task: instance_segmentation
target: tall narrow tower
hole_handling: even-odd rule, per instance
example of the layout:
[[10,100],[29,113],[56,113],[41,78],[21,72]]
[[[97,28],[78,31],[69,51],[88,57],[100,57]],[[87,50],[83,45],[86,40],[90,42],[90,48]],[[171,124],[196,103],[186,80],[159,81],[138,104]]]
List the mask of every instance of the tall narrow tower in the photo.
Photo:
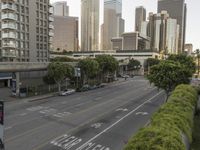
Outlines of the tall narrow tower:
[[141,32],[142,22],[146,21],[146,9],[142,6],[138,7],[137,7],[135,11],[135,31]]
[[104,0],[104,24],[102,26],[101,44],[103,45],[101,47],[103,50],[107,50],[111,49],[111,40],[113,37],[117,37],[121,36],[121,35],[124,31],[124,20],[122,18],[122,0]]
[[81,51],[95,51],[99,49],[99,0],[81,0]]
[[178,45],[179,53],[180,53],[184,51],[185,40],[186,26],[187,7],[185,3],[185,0],[158,0],[158,13],[159,13],[164,10],[166,10],[169,14],[171,18],[176,19],[178,24],[179,24],[180,29],[179,36],[179,47]]

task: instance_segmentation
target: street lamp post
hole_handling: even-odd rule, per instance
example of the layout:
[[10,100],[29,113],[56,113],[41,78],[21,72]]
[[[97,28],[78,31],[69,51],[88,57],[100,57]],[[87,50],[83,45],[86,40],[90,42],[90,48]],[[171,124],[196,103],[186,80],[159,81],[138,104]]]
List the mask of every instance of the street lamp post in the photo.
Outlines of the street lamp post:
[[198,48],[196,51],[197,57],[197,59],[198,63],[197,61],[198,65],[198,77],[199,75],[199,71],[200,73],[199,66],[199,56],[200,50]]

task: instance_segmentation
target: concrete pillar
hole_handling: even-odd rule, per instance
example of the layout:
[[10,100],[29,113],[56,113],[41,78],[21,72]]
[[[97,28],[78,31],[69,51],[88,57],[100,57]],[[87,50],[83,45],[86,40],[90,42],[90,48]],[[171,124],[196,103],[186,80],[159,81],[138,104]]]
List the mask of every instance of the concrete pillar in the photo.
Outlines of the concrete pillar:
[[7,82],[7,87],[10,88],[10,82],[11,84],[10,80],[10,78]]
[[18,72],[15,73],[16,77],[16,96],[20,96],[20,73]]

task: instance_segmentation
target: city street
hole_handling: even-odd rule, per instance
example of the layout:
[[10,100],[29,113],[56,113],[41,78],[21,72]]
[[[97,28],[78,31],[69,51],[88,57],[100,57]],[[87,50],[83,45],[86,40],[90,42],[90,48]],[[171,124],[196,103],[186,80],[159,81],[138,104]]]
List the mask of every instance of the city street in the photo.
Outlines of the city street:
[[147,80],[142,77],[135,77],[135,78],[120,82],[110,84],[105,87],[94,90],[81,93],[76,93],[69,96],[63,96],[54,97],[33,102],[24,101],[18,102],[7,102],[5,108],[5,144],[6,150],[122,150],[128,139],[138,131],[142,127],[148,124],[151,116],[164,102],[166,97],[163,91],[159,91],[154,87],[150,86]]

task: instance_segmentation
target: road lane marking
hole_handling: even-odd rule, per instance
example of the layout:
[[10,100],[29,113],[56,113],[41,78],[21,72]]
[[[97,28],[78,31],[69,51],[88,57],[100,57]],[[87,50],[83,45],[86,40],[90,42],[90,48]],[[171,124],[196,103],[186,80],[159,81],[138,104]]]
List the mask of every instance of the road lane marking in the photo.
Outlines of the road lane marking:
[[151,98],[144,102],[133,110],[117,121],[111,125],[107,128],[105,129],[101,132],[89,140],[81,146],[75,150],[82,150],[82,146],[83,148],[85,144],[86,145],[100,136],[104,133],[106,132],[113,127],[126,118],[131,115],[136,111],[146,104],[147,103],[162,93],[164,92],[163,91],[159,92],[159,93],[155,95]]
[[62,112],[64,113],[59,113],[52,115],[55,117],[62,118],[72,114],[73,113],[67,112]]
[[38,111],[44,108],[43,106],[38,106],[34,107],[30,107],[25,110],[32,111]]
[[[104,116],[104,115],[109,113],[110,112],[105,112],[105,113],[98,115],[98,116],[91,119],[85,123],[84,123],[80,125],[75,128],[71,128],[73,129],[66,131],[69,133],[70,133],[76,130],[81,126],[85,125],[96,120],[96,118],[98,118]],[[101,107],[100,106],[105,104],[109,102],[116,101],[116,99],[109,99],[111,100],[98,104],[91,108],[88,108],[78,112],[75,114],[73,115],[78,115],[90,110],[91,109],[93,109],[97,107]],[[34,148],[33,150],[37,150],[42,148],[43,147],[50,142],[48,141],[51,140],[53,137],[55,138],[55,136],[54,136],[51,138],[50,138],[43,143]],[[145,85],[140,86],[135,92],[134,90],[134,93],[137,93],[137,91],[140,91],[143,87]],[[152,90],[152,91],[156,89],[156,88],[155,86]],[[137,96],[136,98],[141,98],[141,96]],[[124,103],[120,106],[123,106],[127,103]],[[45,125],[43,126],[45,126],[49,125],[47,124]],[[120,98],[120,97],[121,96],[117,97]],[[115,107],[114,111],[116,109]]]
[[95,123],[91,125],[91,127],[97,129],[101,127],[103,123]]
[[4,130],[9,130],[13,128],[14,127],[11,126],[4,128]]
[[102,97],[97,97],[93,100],[97,101],[102,99]]
[[146,112],[137,112],[136,115],[144,115],[142,116],[147,115],[150,113]]
[[127,112],[129,110],[126,108],[119,108],[117,109],[116,110],[116,111],[120,111]]
[[[71,150],[69,149],[73,148],[79,144],[83,141],[82,139],[77,137],[65,134],[63,135],[58,137],[49,143],[55,146],[59,147],[65,150]],[[110,150],[110,148],[102,145],[100,144],[89,142],[91,143],[89,143],[85,145],[84,146],[82,149],[83,150],[83,149],[86,150]]]
[[19,114],[19,116],[24,116],[28,114],[26,113],[21,113],[23,114]]

